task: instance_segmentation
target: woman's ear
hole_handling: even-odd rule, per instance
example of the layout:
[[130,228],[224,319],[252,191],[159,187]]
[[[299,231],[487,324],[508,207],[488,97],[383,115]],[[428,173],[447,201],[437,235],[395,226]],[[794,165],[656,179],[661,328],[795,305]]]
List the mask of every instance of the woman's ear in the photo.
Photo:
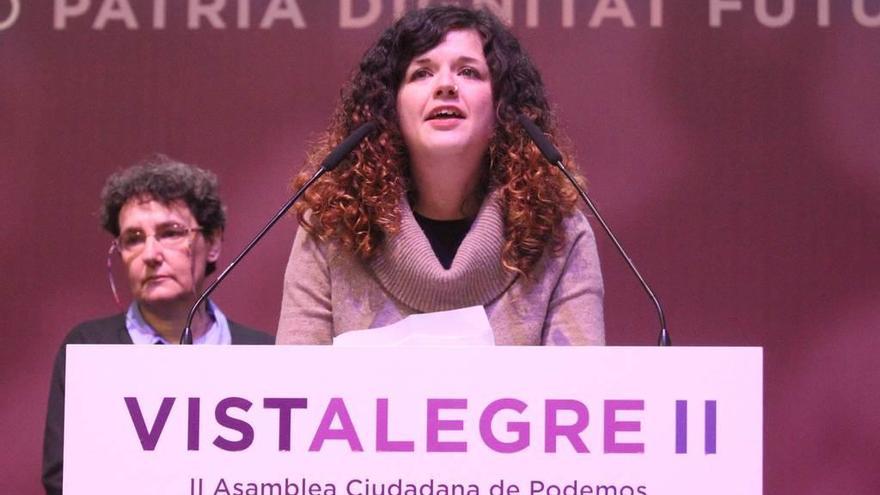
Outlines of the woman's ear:
[[222,230],[217,230],[210,233],[206,233],[205,237],[208,247],[206,262],[216,262],[219,258],[221,251],[223,234]]

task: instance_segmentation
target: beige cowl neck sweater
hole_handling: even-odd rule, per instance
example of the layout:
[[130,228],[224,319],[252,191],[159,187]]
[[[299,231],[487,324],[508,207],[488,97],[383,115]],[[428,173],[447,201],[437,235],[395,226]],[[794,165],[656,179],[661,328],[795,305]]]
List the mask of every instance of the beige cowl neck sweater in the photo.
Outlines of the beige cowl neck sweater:
[[285,276],[281,315],[276,339],[279,344],[330,344],[334,336],[349,331],[389,325],[411,314],[446,310],[476,305],[484,306],[494,331],[496,344],[604,344],[604,330],[602,304],[603,285],[593,233],[583,215],[578,211],[564,220],[565,239],[557,254],[548,249],[527,278],[504,269],[500,260],[503,238],[502,206],[497,194],[487,197],[448,270],[443,268],[414,217],[407,201],[401,201],[401,227],[399,233],[388,238],[380,254],[365,264],[332,242],[321,242],[302,229],[297,232]]

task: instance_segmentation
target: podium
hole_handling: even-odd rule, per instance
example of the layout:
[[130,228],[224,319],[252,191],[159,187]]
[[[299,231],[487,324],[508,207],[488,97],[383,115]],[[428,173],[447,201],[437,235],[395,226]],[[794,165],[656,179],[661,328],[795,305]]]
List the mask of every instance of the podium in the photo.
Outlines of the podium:
[[762,349],[754,348],[674,347],[524,347],[348,348],[313,346],[69,346],[67,350],[64,494],[299,495],[555,495],[760,494],[762,490]]

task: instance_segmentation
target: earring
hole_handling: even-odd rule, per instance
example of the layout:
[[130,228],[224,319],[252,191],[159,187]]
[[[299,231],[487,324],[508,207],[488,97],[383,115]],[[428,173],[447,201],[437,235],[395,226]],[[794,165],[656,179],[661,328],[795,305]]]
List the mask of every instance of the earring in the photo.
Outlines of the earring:
[[116,286],[113,275],[112,264],[112,260],[113,256],[117,250],[116,241],[112,242],[108,251],[106,263],[109,283],[113,297],[118,307],[122,307],[121,303]]

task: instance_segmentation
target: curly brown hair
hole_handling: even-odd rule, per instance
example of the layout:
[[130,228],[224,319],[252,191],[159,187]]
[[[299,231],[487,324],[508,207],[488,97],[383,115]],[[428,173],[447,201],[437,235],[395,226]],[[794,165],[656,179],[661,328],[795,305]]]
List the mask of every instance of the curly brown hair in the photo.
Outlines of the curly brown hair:
[[393,24],[365,54],[352,78],[345,87],[328,129],[308,155],[306,167],[293,182],[298,187],[310,177],[324,157],[355,128],[364,122],[375,121],[380,131],[377,136],[365,140],[338,168],[315,183],[296,207],[301,226],[322,240],[334,240],[363,260],[368,260],[380,249],[386,236],[396,233],[400,225],[399,201],[405,193],[412,202],[417,193],[410,175],[408,153],[401,134],[396,107],[396,98],[406,70],[413,58],[440,44],[449,30],[472,29],[480,34],[491,75],[492,90],[496,109],[496,125],[485,160],[486,165],[478,192],[480,200],[491,191],[499,191],[505,214],[505,240],[501,260],[506,269],[527,274],[550,244],[558,246],[563,234],[561,227],[562,219],[575,208],[577,194],[559,171],[545,160],[517,121],[517,115],[523,114],[531,118],[552,141],[557,141],[555,119],[547,101],[541,76],[517,40],[497,18],[486,10],[472,10],[449,5],[411,11]]

